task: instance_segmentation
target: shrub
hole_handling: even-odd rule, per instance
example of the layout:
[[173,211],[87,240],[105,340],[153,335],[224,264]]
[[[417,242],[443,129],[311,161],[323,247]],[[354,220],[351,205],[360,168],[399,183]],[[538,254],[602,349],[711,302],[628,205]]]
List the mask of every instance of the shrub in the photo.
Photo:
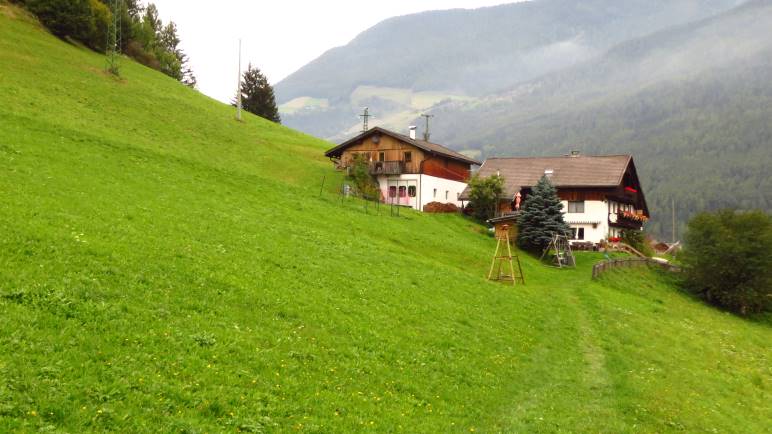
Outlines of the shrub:
[[132,40],[127,44],[126,49],[126,55],[136,60],[140,63],[151,68],[156,70],[160,69],[160,63],[155,55],[145,50],[142,46],[138,41]]
[[474,217],[480,221],[484,221],[494,216],[499,199],[503,191],[504,179],[497,174],[487,178],[482,178],[476,175],[470,179],[468,184],[470,191],[470,204]]
[[653,250],[645,238],[645,234],[642,230],[628,229],[623,229],[620,240],[625,243],[629,245],[640,252],[649,257],[653,256]]
[[357,154],[355,154],[349,167],[348,179],[352,182],[356,194],[361,197],[368,199],[373,199],[380,198],[380,191],[378,186],[371,175],[370,175],[368,162],[364,156]]
[[703,213],[696,216],[689,222],[683,259],[687,288],[710,303],[726,308],[742,315],[769,310],[772,297],[772,217],[761,211],[740,213],[727,210],[716,213]]

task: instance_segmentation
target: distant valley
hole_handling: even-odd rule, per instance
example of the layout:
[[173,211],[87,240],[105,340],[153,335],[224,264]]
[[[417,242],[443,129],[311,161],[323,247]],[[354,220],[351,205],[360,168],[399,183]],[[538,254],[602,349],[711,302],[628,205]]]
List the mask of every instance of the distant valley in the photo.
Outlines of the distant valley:
[[481,158],[496,155],[561,155],[574,148],[586,153],[632,153],[636,158],[654,217],[647,229],[659,237],[671,236],[670,212],[675,200],[680,234],[686,221],[696,210],[728,207],[771,209],[772,180],[765,169],[772,165],[772,85],[767,77],[772,76],[772,47],[767,29],[772,28],[772,1],[633,1],[624,3],[601,0],[580,3],[558,0],[537,1],[473,10],[440,11],[389,19],[367,31],[346,46],[332,50],[275,86],[288,125],[338,142],[362,128],[357,114],[367,105],[375,116],[370,123],[402,131],[409,123],[421,126],[420,113],[432,113],[432,140]]

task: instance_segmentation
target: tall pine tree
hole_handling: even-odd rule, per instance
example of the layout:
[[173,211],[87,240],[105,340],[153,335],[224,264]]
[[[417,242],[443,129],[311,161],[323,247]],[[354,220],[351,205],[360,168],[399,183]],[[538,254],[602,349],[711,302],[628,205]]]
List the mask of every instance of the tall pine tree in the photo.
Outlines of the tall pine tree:
[[570,231],[570,227],[564,222],[561,202],[554,187],[547,176],[543,176],[523,203],[522,211],[518,219],[519,232],[518,237],[518,244],[524,249],[536,252],[541,251],[548,246],[553,233],[564,235]]
[[247,69],[243,74],[243,78],[240,89],[241,93],[242,107],[247,111],[264,118],[277,123],[281,122],[276,103],[273,89],[266,78],[257,67],[253,67],[250,63]]

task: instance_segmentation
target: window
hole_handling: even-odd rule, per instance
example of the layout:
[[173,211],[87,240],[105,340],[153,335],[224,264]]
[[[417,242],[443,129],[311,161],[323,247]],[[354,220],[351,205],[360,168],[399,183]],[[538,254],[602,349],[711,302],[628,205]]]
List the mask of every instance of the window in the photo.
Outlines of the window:
[[399,197],[402,198],[406,197],[406,186],[399,186]]
[[571,228],[572,232],[572,239],[575,240],[584,240],[584,229],[585,228],[582,227],[578,228]]
[[412,152],[408,151],[404,152],[404,161],[407,162],[411,162],[412,160]]
[[380,161],[385,161],[385,152],[379,152],[378,159]]
[[437,196],[437,189],[435,189],[437,188],[433,189],[433,198],[436,198]]
[[395,186],[390,186],[389,189],[389,197],[392,198],[396,197],[397,189],[397,187]]
[[584,201],[569,201],[568,204],[568,213],[583,213],[585,212]]
[[417,190],[416,186],[412,186],[412,185],[408,187],[408,196],[411,197],[416,197]]

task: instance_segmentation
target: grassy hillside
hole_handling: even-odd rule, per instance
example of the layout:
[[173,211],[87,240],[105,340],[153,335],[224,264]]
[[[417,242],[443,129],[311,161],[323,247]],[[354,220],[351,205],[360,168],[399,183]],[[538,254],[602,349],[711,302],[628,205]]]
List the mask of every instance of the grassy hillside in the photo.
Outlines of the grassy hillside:
[[[598,255],[582,255],[577,270],[550,270],[524,257],[527,286],[511,288],[483,280],[494,244],[477,226],[456,216],[367,214],[357,201],[342,202],[332,193],[339,181],[322,154],[328,143],[249,116],[235,123],[231,109],[146,68],[125,61],[120,81],[105,74],[103,57],[52,38],[16,9],[0,4],[0,320],[0,431],[112,432],[377,431],[429,432],[566,431],[620,432],[673,430],[759,432],[771,425],[769,323],[740,320],[704,306],[676,292],[668,278],[644,271],[589,281],[589,267]],[[326,176],[326,191],[319,197],[320,182]]]

